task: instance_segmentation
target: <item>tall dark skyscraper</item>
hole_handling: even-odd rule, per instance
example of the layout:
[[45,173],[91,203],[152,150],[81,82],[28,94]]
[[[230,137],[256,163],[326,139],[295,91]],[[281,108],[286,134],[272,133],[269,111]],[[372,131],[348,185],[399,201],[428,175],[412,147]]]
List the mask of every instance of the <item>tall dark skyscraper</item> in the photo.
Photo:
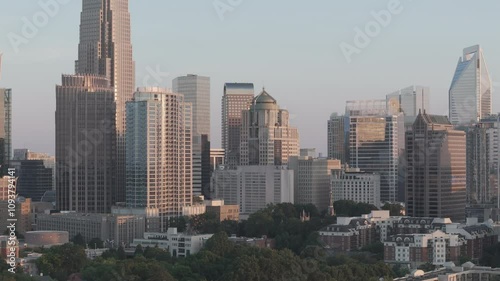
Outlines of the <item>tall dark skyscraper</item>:
[[0,88],[0,175],[5,174],[8,168],[8,164],[12,157],[12,93],[12,89],[4,89]]
[[116,159],[115,96],[109,80],[105,77],[96,75],[62,75],[62,85],[56,87],[56,162],[56,182],[57,208],[61,210],[74,211],[88,213],[104,213],[109,212],[114,201],[113,192],[116,186]]
[[83,0],[80,29],[80,40],[78,48],[78,59],[75,64],[75,73],[80,74],[92,74],[105,76],[109,79],[114,92],[116,107],[116,114],[115,118],[117,134],[117,141],[116,145],[117,153],[117,185],[112,195],[114,202],[124,202],[125,196],[125,102],[132,100],[135,89],[135,65],[132,54],[131,35],[131,22],[128,8],[129,0]]
[[117,202],[125,202],[125,102],[132,100],[135,84],[135,67],[132,57],[130,15],[128,9],[128,0],[83,0],[80,27],[80,40],[78,48],[78,58],[75,63],[76,76],[64,75],[62,85],[57,87],[56,100],[56,159],[57,163],[56,174],[57,205],[58,209],[85,212],[109,212],[111,205]]
[[414,217],[449,217],[455,222],[462,222],[465,218],[466,194],[466,135],[464,131],[455,130],[446,116],[429,115],[424,112],[418,115],[412,130],[406,132],[407,165],[406,192],[407,215]]
[[222,132],[222,147],[225,151],[225,165],[236,166],[240,164],[240,147],[242,123],[242,112],[250,109],[254,96],[254,85],[250,83],[226,83],[224,87],[224,93],[222,99],[222,122],[221,126]]

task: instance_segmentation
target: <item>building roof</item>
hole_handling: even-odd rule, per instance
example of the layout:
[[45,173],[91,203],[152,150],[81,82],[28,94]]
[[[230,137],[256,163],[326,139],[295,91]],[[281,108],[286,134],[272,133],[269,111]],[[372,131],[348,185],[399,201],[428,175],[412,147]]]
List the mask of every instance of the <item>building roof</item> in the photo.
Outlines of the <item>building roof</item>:
[[263,89],[263,90],[259,95],[255,97],[253,102],[255,110],[256,109],[272,109],[276,107],[277,103],[277,101]]

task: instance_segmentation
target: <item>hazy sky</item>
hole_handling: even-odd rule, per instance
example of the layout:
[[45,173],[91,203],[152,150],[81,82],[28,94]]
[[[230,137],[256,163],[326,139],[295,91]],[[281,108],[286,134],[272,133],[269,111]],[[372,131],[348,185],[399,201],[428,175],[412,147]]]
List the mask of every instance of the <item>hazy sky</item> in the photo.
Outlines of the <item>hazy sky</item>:
[[[461,0],[401,0],[399,6],[388,0],[365,1],[299,0],[129,0],[132,19],[132,39],[137,76],[137,86],[143,86],[143,80],[171,88],[171,80],[177,76],[192,73],[211,77],[212,137],[213,147],[220,147],[220,104],[224,82],[254,82],[258,94],[262,86],[277,99],[280,106],[291,111],[293,125],[299,128],[302,147],[316,147],[319,152],[326,152],[326,122],[332,112],[343,112],[346,100],[384,98],[386,93],[414,84],[431,86],[431,111],[436,114],[448,114],[448,90],[457,61],[464,47],[482,44],[492,80],[500,82],[500,37],[498,31],[500,24],[500,0],[469,1]],[[73,74],[77,50],[81,0],[59,0],[57,13],[47,16],[49,22],[43,23],[44,10],[38,4],[57,0],[17,0],[0,3],[0,50],[4,55],[0,87],[13,88],[13,147],[54,153],[55,85],[59,83],[61,74]],[[388,5],[397,5],[391,7],[392,17],[377,30],[372,13],[388,9]],[[364,30],[367,25],[372,36],[368,44],[356,45],[354,41],[356,27]],[[24,17],[32,22],[35,15],[39,29],[33,34],[23,35]],[[359,47],[348,62],[339,47],[343,43]],[[9,39],[14,33],[23,37],[17,54]],[[493,111],[500,111],[500,99],[496,97],[498,90],[493,93]],[[225,12],[214,9],[214,4],[223,9],[223,5],[235,5]],[[161,71],[157,80],[148,72]]]

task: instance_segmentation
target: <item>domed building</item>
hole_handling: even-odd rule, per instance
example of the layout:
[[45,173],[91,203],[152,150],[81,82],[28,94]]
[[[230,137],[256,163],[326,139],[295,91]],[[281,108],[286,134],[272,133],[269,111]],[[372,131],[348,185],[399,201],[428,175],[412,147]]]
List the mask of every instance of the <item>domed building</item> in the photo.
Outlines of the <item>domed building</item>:
[[287,165],[289,156],[299,156],[299,134],[297,128],[290,127],[289,112],[283,109],[280,109],[275,99],[263,89],[261,93],[253,99],[252,104],[249,111],[244,112],[242,118],[241,147],[241,165]]

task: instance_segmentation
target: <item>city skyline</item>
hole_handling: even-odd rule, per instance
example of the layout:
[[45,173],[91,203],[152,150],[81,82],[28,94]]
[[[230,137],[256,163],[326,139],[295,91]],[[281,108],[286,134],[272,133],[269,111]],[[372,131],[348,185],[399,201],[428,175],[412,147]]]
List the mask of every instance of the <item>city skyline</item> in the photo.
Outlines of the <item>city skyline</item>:
[[[195,6],[176,1],[169,3],[155,2],[157,10],[133,1],[130,5],[132,20],[132,39],[138,86],[168,86],[174,77],[191,73],[211,77],[212,148],[220,147],[220,100],[225,82],[253,82],[256,89],[266,86],[281,105],[292,113],[291,123],[300,130],[302,147],[315,147],[322,153],[326,152],[326,125],[324,121],[333,112],[341,112],[346,99],[376,99],[407,85],[416,84],[430,86],[431,113],[447,115],[448,90],[456,64],[457,55],[465,47],[480,44],[484,50],[493,83],[493,113],[499,110],[500,100],[495,98],[495,83],[499,67],[499,55],[494,52],[500,45],[499,40],[490,36],[487,28],[499,20],[491,14],[500,4],[493,1],[483,2],[480,15],[473,13],[476,20],[467,23],[460,21],[469,10],[458,5],[455,13],[446,13],[442,10],[449,5],[450,0],[432,4],[433,9],[428,9],[429,1],[410,2],[402,1],[403,12],[392,16],[392,22],[348,63],[339,46],[343,41],[352,44],[356,26],[362,28],[373,19],[371,13],[386,9],[387,1],[378,1],[362,6],[344,3],[337,5],[325,1],[317,4],[325,6],[320,11],[311,5],[292,1],[285,6],[288,13],[279,16],[284,25],[268,28],[280,6],[267,3],[263,10],[259,1],[252,2],[246,1],[225,14],[222,21],[211,2]],[[55,153],[53,115],[55,104],[53,90],[61,72],[73,73],[72,61],[77,60],[78,27],[81,1],[67,1],[45,26],[40,28],[27,44],[20,44],[17,55],[7,36],[0,39],[0,49],[4,54],[1,87],[12,88],[14,93],[13,140],[14,148],[29,147],[34,150]],[[26,8],[16,3],[2,18],[2,34],[20,33],[23,26],[22,16],[30,19],[37,11],[44,11],[36,3]],[[171,17],[159,17],[155,24],[139,20],[145,15],[153,17],[165,7],[175,6],[180,15],[173,13]],[[37,120],[27,117],[27,109],[34,108],[22,104],[35,104],[42,109]],[[424,10],[428,17],[427,26],[421,27],[416,20]],[[153,35],[146,35],[146,29],[158,35],[167,34],[171,44]],[[380,71],[380,58],[390,55],[399,59],[385,59],[386,66]],[[36,77],[33,83],[23,83],[21,72],[30,77]],[[305,30],[315,30],[297,40],[296,33]],[[444,16],[453,28],[438,26]],[[304,19],[295,23],[291,20],[298,14]],[[313,98],[304,101],[300,95],[305,93]],[[205,48],[200,45],[202,40],[209,40]],[[262,48],[254,48],[261,41],[265,41]],[[207,34],[202,36],[199,30],[200,26]],[[203,52],[189,55],[195,49]],[[172,48],[168,52],[160,51],[168,47]],[[195,13],[202,15],[196,20]],[[365,83],[356,83],[361,78]],[[283,52],[276,52],[286,46]],[[406,37],[412,40],[399,40]]]

